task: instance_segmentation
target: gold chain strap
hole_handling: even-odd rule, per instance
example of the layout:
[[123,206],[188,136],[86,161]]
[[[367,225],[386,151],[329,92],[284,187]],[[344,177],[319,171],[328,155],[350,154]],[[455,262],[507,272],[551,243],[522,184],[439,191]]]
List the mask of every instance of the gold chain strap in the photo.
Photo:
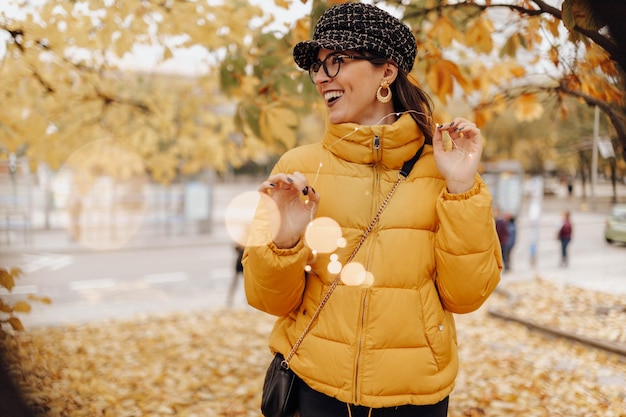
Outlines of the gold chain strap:
[[[309,322],[285,359],[281,362],[281,366],[285,369],[289,369],[289,362],[302,342],[306,334],[308,333],[314,322],[318,317],[322,309],[339,283],[341,275],[341,271],[333,281],[325,295],[311,318]],[[384,200],[376,214],[363,234],[346,263],[347,264],[351,262],[369,234],[379,220],[382,213],[394,193],[399,185],[405,177],[399,175],[397,181]]]

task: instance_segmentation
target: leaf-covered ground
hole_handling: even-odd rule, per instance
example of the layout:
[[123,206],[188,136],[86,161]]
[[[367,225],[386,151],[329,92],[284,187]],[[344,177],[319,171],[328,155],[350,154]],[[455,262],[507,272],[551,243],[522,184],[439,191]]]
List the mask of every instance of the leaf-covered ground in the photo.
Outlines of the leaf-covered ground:
[[[131,321],[110,321],[70,327],[34,329],[5,338],[12,365],[12,373],[32,407],[51,417],[104,416],[108,417],[195,416],[260,416],[258,408],[264,372],[271,358],[266,344],[273,321],[272,317],[247,309],[243,310],[213,310],[137,318]],[[498,291],[479,312],[457,317],[461,362],[461,370],[450,403],[449,417],[500,416],[525,416],[576,417],[581,416],[626,417],[626,358],[559,337],[531,330],[524,325],[496,318],[488,314],[488,310],[496,308],[541,323],[623,344],[626,325],[626,301],[621,297],[559,286],[538,280],[530,282],[511,283],[506,286],[507,298]]]

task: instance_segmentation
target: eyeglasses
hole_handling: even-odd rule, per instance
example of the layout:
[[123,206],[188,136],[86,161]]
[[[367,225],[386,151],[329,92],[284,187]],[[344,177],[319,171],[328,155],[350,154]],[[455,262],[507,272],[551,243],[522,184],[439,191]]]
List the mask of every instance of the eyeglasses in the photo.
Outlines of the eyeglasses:
[[380,60],[380,58],[367,56],[357,55],[331,54],[326,56],[323,61],[318,60],[309,66],[309,75],[312,82],[315,83],[315,79],[321,67],[322,67],[325,73],[329,78],[333,78],[337,76],[341,68],[341,64],[345,59],[360,60],[366,60],[371,62]]

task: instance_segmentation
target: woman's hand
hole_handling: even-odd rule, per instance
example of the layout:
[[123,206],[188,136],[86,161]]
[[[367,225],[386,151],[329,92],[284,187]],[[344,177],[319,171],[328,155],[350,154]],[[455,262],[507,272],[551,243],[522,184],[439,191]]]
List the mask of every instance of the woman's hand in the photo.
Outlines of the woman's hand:
[[[465,119],[456,117],[452,123],[437,126],[433,138],[434,157],[439,170],[445,178],[448,192],[456,194],[465,192],[472,188],[482,153],[482,136],[475,124]],[[451,143],[446,143],[444,136],[450,135]]]
[[306,177],[301,173],[297,171],[291,174],[279,173],[270,176],[259,188],[259,192],[269,196],[273,203],[268,207],[273,240],[276,246],[280,248],[290,248],[296,245],[298,241],[305,231],[307,226],[315,216],[319,203],[319,197],[313,188],[309,186]]

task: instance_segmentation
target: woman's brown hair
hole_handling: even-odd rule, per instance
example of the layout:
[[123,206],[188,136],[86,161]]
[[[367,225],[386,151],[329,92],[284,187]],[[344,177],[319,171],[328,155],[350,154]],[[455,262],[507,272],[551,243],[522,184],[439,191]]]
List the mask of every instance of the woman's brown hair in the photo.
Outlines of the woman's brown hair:
[[432,100],[422,89],[415,85],[409,80],[407,75],[402,69],[398,69],[398,74],[395,81],[390,87],[393,95],[392,98],[396,112],[402,112],[410,110],[415,110],[419,113],[413,112],[409,112],[423,133],[427,144],[432,144],[433,133],[435,128],[432,113]]
[[[395,112],[404,112],[412,110],[416,112],[410,112],[411,116],[415,121],[425,136],[425,143],[432,144],[432,139],[435,127],[432,112],[433,105],[432,100],[422,89],[414,84],[410,81],[406,72],[402,69],[398,67],[398,74],[395,81],[390,85]],[[370,62],[374,65],[381,65],[390,61],[389,59],[369,51],[362,51],[365,55],[374,57],[378,59]]]

